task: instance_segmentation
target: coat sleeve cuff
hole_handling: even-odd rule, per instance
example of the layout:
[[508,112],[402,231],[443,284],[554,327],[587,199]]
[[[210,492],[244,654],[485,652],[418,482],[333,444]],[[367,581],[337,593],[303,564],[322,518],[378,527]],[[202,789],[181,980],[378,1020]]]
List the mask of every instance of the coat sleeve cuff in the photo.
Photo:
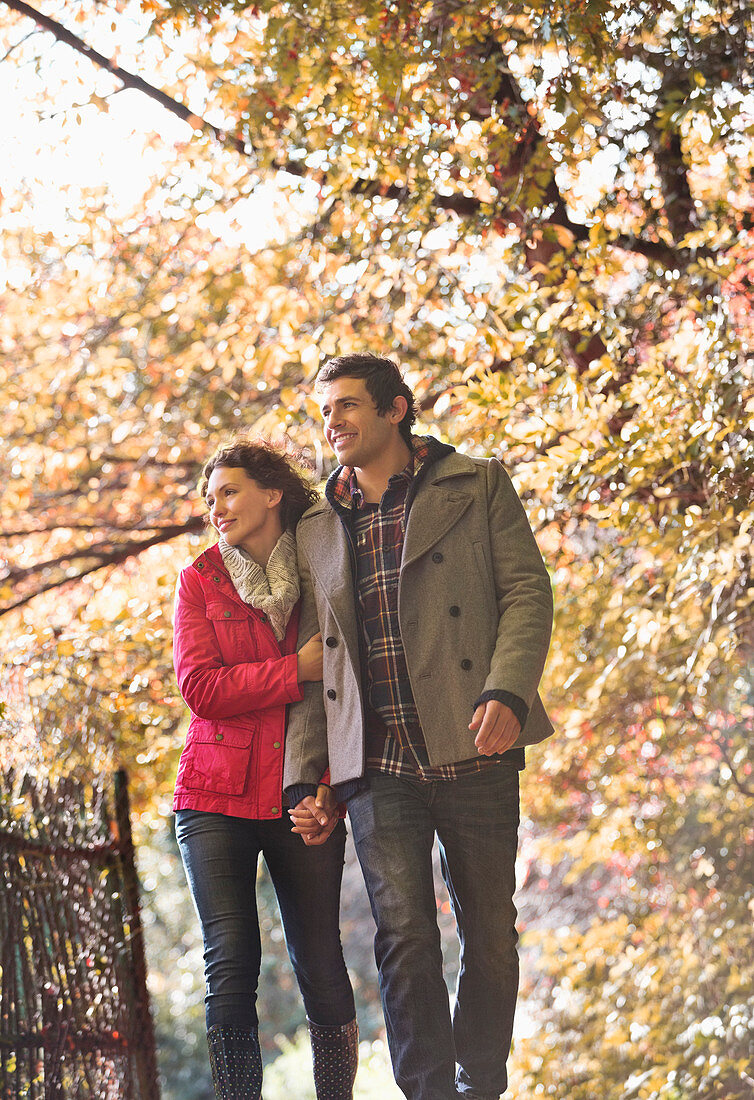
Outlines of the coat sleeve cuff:
[[284,789],[287,796],[290,808],[295,808],[306,796],[316,796],[317,790],[317,785],[303,783],[299,784],[294,784]]
[[525,727],[529,712],[529,708],[525,702],[518,696],[513,693],[502,690],[487,690],[481,694],[474,704],[474,709],[487,702],[494,700],[502,703],[510,708],[519,722],[521,729]]
[[298,655],[294,652],[286,657],[286,673],[287,687],[291,697],[291,702],[299,702],[303,697],[303,683],[299,682],[298,677]]

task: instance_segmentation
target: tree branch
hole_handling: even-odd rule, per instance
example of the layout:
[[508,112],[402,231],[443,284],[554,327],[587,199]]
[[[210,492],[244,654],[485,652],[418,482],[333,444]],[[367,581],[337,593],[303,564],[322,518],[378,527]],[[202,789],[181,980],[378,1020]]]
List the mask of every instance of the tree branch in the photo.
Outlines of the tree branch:
[[74,551],[48,562],[44,562],[16,574],[25,577],[41,573],[44,569],[58,565],[63,561],[85,557],[94,557],[98,559],[90,566],[81,570],[73,576],[66,576],[42,582],[40,586],[11,603],[0,608],[0,617],[27,604],[37,596],[67,584],[77,582],[92,573],[106,567],[118,565],[155,545],[167,542],[180,535],[201,530],[204,525],[204,516],[193,516],[185,524],[175,524],[161,528],[157,534],[142,540],[131,540],[105,550],[105,544],[100,544],[85,551]]
[[56,21],[45,15],[21,0],[1,0],[11,9],[33,20],[57,39],[77,51],[93,63],[108,71],[122,83],[124,87],[140,91],[151,98],[196,129],[201,129],[212,133],[220,142],[231,146],[243,154],[247,153],[245,143],[241,137],[222,130],[192,112],[183,104],[151,85],[140,77],[125,70],[87,44]]

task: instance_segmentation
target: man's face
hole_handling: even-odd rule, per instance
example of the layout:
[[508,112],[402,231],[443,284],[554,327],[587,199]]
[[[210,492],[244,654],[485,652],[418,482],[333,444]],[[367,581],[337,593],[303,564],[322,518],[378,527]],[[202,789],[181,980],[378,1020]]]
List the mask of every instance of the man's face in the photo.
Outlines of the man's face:
[[379,414],[363,379],[344,377],[331,382],[322,389],[319,398],[319,403],[324,422],[325,436],[341,465],[363,469],[383,457],[387,448],[393,445],[400,436],[398,424],[401,417],[392,409],[383,415]]

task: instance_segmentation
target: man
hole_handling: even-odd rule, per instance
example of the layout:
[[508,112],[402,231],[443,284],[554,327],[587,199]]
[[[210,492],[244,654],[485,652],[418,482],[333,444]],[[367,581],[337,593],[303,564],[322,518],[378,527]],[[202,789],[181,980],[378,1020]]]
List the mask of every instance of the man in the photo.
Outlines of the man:
[[[393,362],[370,355],[346,355],[329,361],[316,380],[327,440],[341,464],[327,482],[325,501],[306,512],[297,530],[303,602],[301,639],[320,628],[324,642],[323,691],[312,690],[290,710],[285,779],[295,825],[307,810],[318,816],[323,839],[334,823],[315,800],[317,782],[327,766],[337,799],[345,801],[377,928],[375,952],[395,1080],[409,1100],[448,1100],[459,1095],[488,1100],[504,1092],[518,981],[514,896],[518,813],[518,772],[524,765],[524,745],[540,741],[553,732],[537,693],[549,643],[552,618],[551,585],[520,501],[499,462],[461,455],[432,437],[413,437],[414,397]],[[432,847],[438,836],[442,871],[453,905],[462,952],[453,1017],[444,980],[432,874]]]

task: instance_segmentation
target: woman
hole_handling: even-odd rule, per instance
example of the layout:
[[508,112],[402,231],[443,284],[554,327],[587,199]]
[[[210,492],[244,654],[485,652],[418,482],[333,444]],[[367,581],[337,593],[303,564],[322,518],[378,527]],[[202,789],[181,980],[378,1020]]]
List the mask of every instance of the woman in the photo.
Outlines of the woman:
[[[200,488],[220,540],[181,572],[176,596],[174,660],[180,692],[193,713],[179,766],[174,801],[177,839],[204,937],[208,1045],[216,1096],[222,1100],[260,1098],[262,1075],[256,1000],[261,954],[255,887],[259,853],[263,854],[279,903],[288,950],[304,1000],[311,1037],[317,1100],[351,1100],[359,1046],[353,996],[342,955],[338,923],[346,827],[340,820],[330,836],[314,817],[308,825],[296,816],[294,833],[283,807],[282,780],[287,705],[302,698],[302,683],[322,679],[322,641],[318,634],[296,651],[299,593],[293,527],[317,495],[286,456],[259,442],[238,442],[217,451],[204,468]],[[324,785],[317,793],[322,805],[333,796]]]

